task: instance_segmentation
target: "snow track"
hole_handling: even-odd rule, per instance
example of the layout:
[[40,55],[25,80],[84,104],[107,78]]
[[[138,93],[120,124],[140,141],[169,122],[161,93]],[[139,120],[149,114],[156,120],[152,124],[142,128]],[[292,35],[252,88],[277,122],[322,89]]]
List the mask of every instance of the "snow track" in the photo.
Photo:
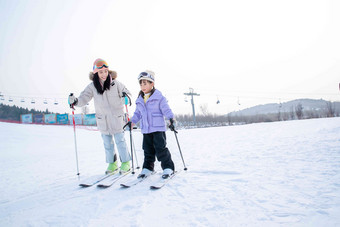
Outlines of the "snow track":
[[[340,118],[308,120],[266,123],[238,126],[200,129],[180,130],[178,136],[188,169],[177,176],[160,190],[153,191],[148,188],[159,176],[154,176],[149,180],[127,189],[122,189],[119,182],[104,190],[93,187],[81,189],[76,175],[75,158],[72,128],[59,126],[23,125],[0,123],[0,186],[1,190],[0,205],[0,226],[152,226],[336,226],[340,225],[340,141]],[[80,175],[81,179],[103,173],[106,168],[103,146],[99,132],[77,129],[77,135]],[[172,154],[177,170],[183,169],[181,159],[173,132],[167,132],[168,146]],[[134,140],[140,165],[144,159],[141,145],[142,135],[137,131],[133,131]],[[124,181],[137,177],[137,174],[125,177]],[[156,170],[161,173],[160,165],[156,163]],[[127,133],[125,139],[130,140]]]

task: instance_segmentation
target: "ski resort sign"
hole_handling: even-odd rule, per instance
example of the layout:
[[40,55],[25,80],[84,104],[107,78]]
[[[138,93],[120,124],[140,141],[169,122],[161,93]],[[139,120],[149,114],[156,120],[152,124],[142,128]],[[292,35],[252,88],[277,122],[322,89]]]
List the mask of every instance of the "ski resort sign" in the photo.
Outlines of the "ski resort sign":
[[20,116],[21,123],[27,124],[31,124],[33,122],[33,118],[32,114],[24,114]]

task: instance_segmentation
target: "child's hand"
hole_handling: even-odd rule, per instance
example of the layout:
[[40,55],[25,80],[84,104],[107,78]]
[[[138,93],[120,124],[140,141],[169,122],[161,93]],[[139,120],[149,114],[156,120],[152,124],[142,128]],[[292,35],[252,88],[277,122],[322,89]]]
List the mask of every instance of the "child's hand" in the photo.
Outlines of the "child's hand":
[[171,118],[170,120],[170,124],[169,127],[171,131],[175,131],[174,121],[175,120]]
[[129,121],[124,125],[123,129],[124,129],[128,126],[130,131],[132,131],[132,123],[133,122]]

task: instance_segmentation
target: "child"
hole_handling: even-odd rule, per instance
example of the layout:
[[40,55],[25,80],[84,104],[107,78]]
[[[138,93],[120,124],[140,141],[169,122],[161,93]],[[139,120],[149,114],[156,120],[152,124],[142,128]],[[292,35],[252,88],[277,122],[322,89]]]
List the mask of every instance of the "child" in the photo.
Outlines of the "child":
[[76,106],[80,107],[85,106],[93,97],[96,114],[97,127],[101,134],[103,141],[106,154],[106,161],[109,165],[106,171],[106,174],[115,172],[118,168],[114,145],[112,140],[113,136],[119,153],[121,163],[120,172],[128,172],[130,169],[130,162],[131,158],[126,145],[123,128],[124,124],[124,106],[121,98],[124,93],[130,94],[130,93],[123,84],[116,80],[117,74],[115,71],[110,71],[107,62],[102,59],[96,59],[93,65],[93,72],[90,72],[90,78],[93,82],[88,85],[77,99],[72,93],[69,97],[68,101],[71,107]]
[[131,126],[131,122],[135,124],[140,121],[141,132],[143,133],[143,140],[144,160],[142,172],[138,177],[144,177],[150,175],[154,169],[155,155],[160,163],[163,170],[163,178],[168,178],[172,173],[173,175],[175,169],[174,164],[171,158],[171,154],[166,146],[166,126],[164,116],[170,119],[170,128],[174,131],[173,120],[174,116],[168,104],[166,99],[159,90],[154,88],[155,76],[153,71],[145,71],[140,74],[138,78],[140,84],[141,90],[136,101],[136,109],[129,125]]

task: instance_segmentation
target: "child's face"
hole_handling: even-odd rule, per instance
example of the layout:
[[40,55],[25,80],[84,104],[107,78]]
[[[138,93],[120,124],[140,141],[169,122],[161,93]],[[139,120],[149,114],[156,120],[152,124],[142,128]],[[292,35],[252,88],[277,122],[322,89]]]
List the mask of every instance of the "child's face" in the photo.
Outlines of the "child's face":
[[108,73],[108,69],[104,67],[98,71],[98,75],[100,79],[100,80],[105,81],[107,79]]
[[141,80],[140,83],[141,90],[142,90],[144,94],[150,93],[154,85],[155,84],[147,80]]

